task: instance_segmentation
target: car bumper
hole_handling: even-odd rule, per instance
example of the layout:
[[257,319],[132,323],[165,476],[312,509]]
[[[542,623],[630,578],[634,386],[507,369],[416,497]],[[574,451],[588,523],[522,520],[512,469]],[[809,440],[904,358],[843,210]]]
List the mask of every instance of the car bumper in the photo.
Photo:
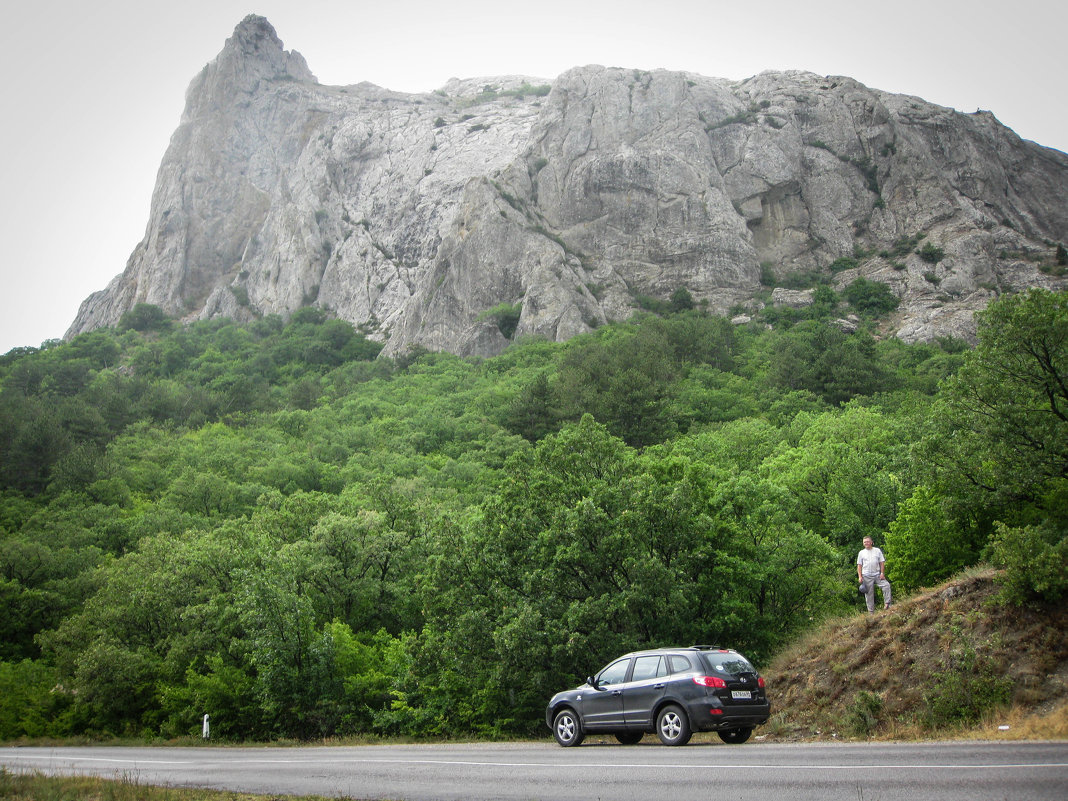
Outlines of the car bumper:
[[696,731],[711,731],[740,728],[753,728],[766,722],[770,715],[770,703],[747,704],[743,706],[732,706],[724,707],[703,702],[690,704],[687,709],[692,728]]

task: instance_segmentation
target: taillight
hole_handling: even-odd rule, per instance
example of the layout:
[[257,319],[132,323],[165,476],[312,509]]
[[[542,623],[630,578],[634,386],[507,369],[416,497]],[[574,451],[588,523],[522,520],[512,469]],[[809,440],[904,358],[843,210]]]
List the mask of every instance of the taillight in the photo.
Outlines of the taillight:
[[726,688],[727,684],[725,680],[721,678],[712,676],[694,676],[693,681],[697,684],[703,686],[715,688]]
[[765,688],[765,681],[763,677],[759,677],[758,680],[758,685],[761,689]]

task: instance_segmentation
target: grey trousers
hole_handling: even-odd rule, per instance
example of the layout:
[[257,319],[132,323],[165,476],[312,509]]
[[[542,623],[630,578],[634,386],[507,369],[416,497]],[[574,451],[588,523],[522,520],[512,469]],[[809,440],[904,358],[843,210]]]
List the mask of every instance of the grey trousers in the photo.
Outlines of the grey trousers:
[[875,608],[875,589],[877,585],[882,593],[884,606],[889,606],[891,602],[891,585],[885,578],[880,580],[878,576],[864,576],[861,583],[862,589],[865,596],[867,608],[869,612],[874,612]]

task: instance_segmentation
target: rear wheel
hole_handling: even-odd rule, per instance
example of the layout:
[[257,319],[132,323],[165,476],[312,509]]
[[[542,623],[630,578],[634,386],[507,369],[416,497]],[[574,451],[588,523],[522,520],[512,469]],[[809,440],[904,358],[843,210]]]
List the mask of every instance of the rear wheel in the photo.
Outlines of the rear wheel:
[[746,742],[750,737],[753,730],[750,728],[739,728],[737,729],[731,729],[721,730],[717,732],[722,741],[729,744],[741,744]]
[[641,741],[643,737],[643,732],[637,731],[639,732],[622,732],[614,734],[616,738],[622,745],[634,745]]
[[673,746],[680,746],[686,744],[691,736],[691,731],[687,716],[679,706],[670,705],[663,708],[658,715],[656,728],[658,737],[664,745]]
[[584,739],[581,723],[576,714],[571,709],[563,709],[554,716],[553,732],[554,736],[559,745],[566,747],[578,746]]

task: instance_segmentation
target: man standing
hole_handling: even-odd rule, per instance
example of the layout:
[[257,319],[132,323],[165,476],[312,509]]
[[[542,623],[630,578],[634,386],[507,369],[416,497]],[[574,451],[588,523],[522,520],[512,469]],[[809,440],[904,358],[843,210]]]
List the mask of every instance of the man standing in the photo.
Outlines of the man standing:
[[875,587],[878,586],[882,593],[885,608],[889,608],[891,601],[891,585],[885,578],[885,558],[881,549],[874,547],[872,537],[864,537],[863,542],[863,547],[859,552],[857,558],[857,569],[861,592],[864,594],[868,611],[874,613],[875,605]]

